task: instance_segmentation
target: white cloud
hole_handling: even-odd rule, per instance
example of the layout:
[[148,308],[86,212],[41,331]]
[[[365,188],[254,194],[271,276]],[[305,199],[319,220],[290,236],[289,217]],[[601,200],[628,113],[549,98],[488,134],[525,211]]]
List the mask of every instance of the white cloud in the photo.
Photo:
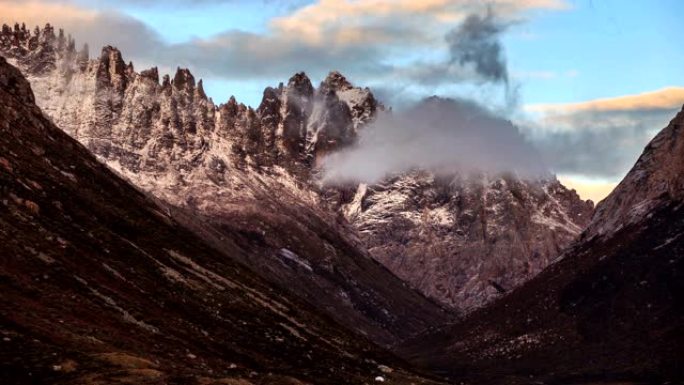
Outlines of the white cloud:
[[448,173],[459,172],[515,173],[520,176],[534,178],[548,175],[538,153],[523,137],[513,124],[471,101],[450,99],[431,98],[403,111],[381,115],[369,127],[365,128],[358,144],[348,149],[334,153],[323,160],[324,181],[330,183],[353,181],[375,183],[387,176],[416,168]]

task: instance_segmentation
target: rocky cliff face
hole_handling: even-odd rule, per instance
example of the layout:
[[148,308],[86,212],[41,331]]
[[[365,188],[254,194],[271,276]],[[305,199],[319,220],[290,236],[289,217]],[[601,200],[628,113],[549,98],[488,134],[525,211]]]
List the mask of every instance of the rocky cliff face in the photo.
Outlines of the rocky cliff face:
[[[532,183],[504,177],[444,178],[423,172],[405,174],[373,186],[349,186],[337,189],[321,189],[312,173],[322,156],[352,143],[381,107],[369,89],[356,88],[338,72],[332,72],[316,89],[304,73],[295,74],[287,83],[265,89],[262,103],[255,110],[231,99],[225,104],[215,105],[189,71],[179,68],[174,76],[160,79],[157,68],[136,72],[113,47],[105,47],[97,58],[88,61],[88,47],[76,52],[73,41],[49,27],[31,33],[18,26],[4,28],[0,41],[0,52],[23,70],[34,85],[37,102],[56,123],[114,169],[141,188],[178,207],[185,207],[225,226],[225,219],[266,208],[286,213],[282,205],[303,209],[294,211],[321,219],[345,234],[345,242],[369,249],[373,257],[425,294],[457,309],[469,310],[520,284],[546,266],[585,226],[593,208],[553,179]],[[292,247],[294,238],[279,236],[270,243],[276,249]],[[263,233],[267,228],[249,230]]]
[[579,234],[591,217],[592,205],[579,199],[576,193],[565,188],[555,179],[535,181],[529,181],[507,176],[489,178],[483,175],[464,176],[439,176],[426,172],[412,172],[375,185],[360,185],[341,206],[342,211],[359,232],[362,239],[374,256],[399,276],[427,295],[455,308],[467,311],[480,306],[523,283],[537,274],[558,256],[562,248],[567,245]]
[[164,208],[110,171],[76,141],[55,126],[39,111],[28,83],[17,70],[0,58],[0,285],[0,384],[37,384],[319,384],[366,383],[380,375],[395,384],[435,383],[416,376],[405,364],[356,333],[350,332],[321,312],[235,262],[260,252],[249,244],[249,236],[238,231],[224,231],[221,251],[179,224]]

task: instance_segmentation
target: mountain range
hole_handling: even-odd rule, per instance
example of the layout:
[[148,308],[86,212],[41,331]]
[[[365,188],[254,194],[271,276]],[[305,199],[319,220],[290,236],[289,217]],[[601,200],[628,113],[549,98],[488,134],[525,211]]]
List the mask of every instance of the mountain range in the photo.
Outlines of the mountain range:
[[[302,71],[283,84],[265,89],[262,102],[255,110],[232,99],[216,106],[189,70],[179,68],[173,77],[160,75],[157,67],[137,72],[115,47],[106,47],[92,60],[87,46],[77,51],[74,40],[49,25],[34,29],[3,26],[0,40],[0,105],[2,201],[0,219],[3,259],[0,266],[2,383],[196,383],[200,384],[353,383],[613,383],[621,381],[675,382],[682,379],[682,251],[684,171],[684,113],[680,113],[651,143],[618,188],[595,208],[549,174],[533,179],[517,175],[417,169],[390,175],[378,182],[324,183],[325,157],[353,147],[381,114],[392,113],[366,88],[356,87],[334,70],[316,88]],[[417,116],[429,116],[437,108],[464,113],[457,100],[431,98],[419,104]],[[472,119],[499,119],[483,112]],[[497,120],[518,136],[515,125]]]
[[[425,170],[399,174],[375,184],[348,183],[330,188],[319,184],[317,164],[324,155],[350,145],[384,107],[367,88],[354,87],[343,75],[332,71],[316,89],[304,73],[296,74],[283,86],[265,88],[262,102],[255,110],[232,99],[218,106],[204,94],[202,81],[196,81],[189,70],[179,68],[173,77],[160,75],[156,67],[136,73],[132,63],[126,64],[117,48],[104,47],[99,57],[89,60],[87,46],[78,52],[72,39],[50,26],[30,32],[19,25],[3,28],[0,51],[26,74],[32,83],[38,105],[59,126],[131,183],[176,207],[184,207],[221,225],[225,220],[272,196],[289,206],[301,207],[334,224],[339,216],[349,228],[341,231],[412,287],[443,305],[464,313],[482,305],[531,278],[549,264],[585,227],[593,212],[593,203],[582,201],[577,194],[561,185],[552,175],[542,180],[529,180],[510,175],[470,175],[459,173],[440,175]],[[454,102],[436,99],[424,104],[427,110],[434,104]],[[289,248],[285,239],[272,245],[274,249]]]

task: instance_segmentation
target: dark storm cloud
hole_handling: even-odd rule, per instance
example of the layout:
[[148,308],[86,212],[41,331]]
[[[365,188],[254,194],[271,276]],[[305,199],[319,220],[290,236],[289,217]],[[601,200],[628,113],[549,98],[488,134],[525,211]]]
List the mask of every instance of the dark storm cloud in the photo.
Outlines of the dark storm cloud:
[[474,70],[483,79],[494,82],[508,82],[508,70],[500,39],[501,34],[506,30],[507,25],[496,20],[490,7],[485,15],[470,14],[460,26],[449,32],[445,38],[449,46],[450,58],[449,65],[473,66]]

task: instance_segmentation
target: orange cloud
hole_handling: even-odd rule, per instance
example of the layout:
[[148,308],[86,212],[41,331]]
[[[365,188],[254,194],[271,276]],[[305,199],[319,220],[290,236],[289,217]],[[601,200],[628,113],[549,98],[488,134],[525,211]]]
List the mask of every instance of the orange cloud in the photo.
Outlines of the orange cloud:
[[[332,35],[337,43],[358,44],[363,39],[357,32],[364,27],[394,25],[402,25],[409,26],[416,23],[424,29],[425,25],[447,25],[452,26],[471,12],[483,9],[483,2],[474,0],[322,0],[301,8],[289,15],[273,19],[270,24],[276,34],[294,35],[310,43],[323,44]],[[495,8],[504,17],[516,14],[527,9],[565,9],[570,6],[563,0],[494,0],[486,4]],[[366,38],[372,38],[372,34],[366,34]],[[402,35],[401,40],[405,39],[407,35]],[[434,36],[441,38],[441,33]]]
[[70,25],[77,22],[91,22],[97,18],[98,12],[81,8],[75,6],[62,4],[32,1],[22,2],[6,2],[0,1],[0,23],[10,24],[14,24],[15,22],[24,23],[31,27],[48,23],[58,26],[66,25]]
[[611,98],[598,99],[584,102],[563,104],[537,104],[525,106],[525,110],[530,112],[553,113],[571,113],[587,111],[618,111],[641,110],[671,109],[681,107],[684,102],[684,87],[669,87],[658,90],[632,95],[623,96]]

